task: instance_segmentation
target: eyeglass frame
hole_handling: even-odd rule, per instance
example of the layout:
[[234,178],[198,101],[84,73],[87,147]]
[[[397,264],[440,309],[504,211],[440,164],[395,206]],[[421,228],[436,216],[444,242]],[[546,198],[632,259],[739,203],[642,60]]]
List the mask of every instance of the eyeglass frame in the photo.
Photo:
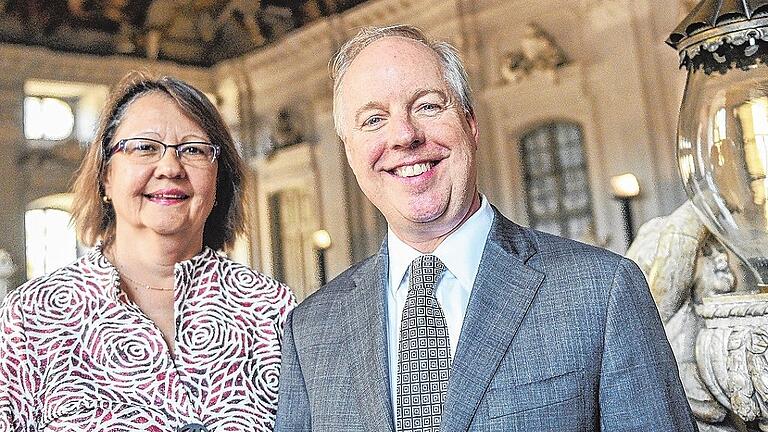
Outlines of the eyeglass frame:
[[125,150],[125,145],[127,141],[136,140],[144,140],[159,144],[163,146],[163,150],[159,158],[151,163],[157,163],[164,157],[169,147],[172,148],[178,160],[183,163],[184,160],[179,152],[179,147],[191,144],[202,144],[211,146],[213,149],[213,156],[210,162],[211,165],[216,162],[221,153],[221,148],[219,145],[203,141],[191,141],[174,144],[167,144],[161,141],[155,139],[142,137],[130,137],[119,140],[112,146],[108,150],[106,159],[107,163],[115,153]]

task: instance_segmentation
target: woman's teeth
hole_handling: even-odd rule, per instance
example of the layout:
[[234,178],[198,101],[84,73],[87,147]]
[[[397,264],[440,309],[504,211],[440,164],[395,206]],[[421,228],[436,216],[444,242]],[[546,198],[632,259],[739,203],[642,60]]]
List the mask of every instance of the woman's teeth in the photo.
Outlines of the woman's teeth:
[[183,199],[187,198],[187,196],[183,194],[148,194],[146,195],[148,198],[161,199]]

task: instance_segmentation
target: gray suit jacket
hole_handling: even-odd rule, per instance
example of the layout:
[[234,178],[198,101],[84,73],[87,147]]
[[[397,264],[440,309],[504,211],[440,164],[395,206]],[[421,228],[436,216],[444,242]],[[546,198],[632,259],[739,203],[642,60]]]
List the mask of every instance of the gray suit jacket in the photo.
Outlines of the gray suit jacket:
[[[642,273],[634,263],[613,253],[518,226],[495,211],[495,218],[483,254],[453,361],[440,431],[697,431],[681,385],[672,352]],[[386,312],[387,248],[385,243],[378,254],[355,265],[299,305],[288,318],[282,349],[282,361],[276,431],[394,431],[389,385],[385,323]]]

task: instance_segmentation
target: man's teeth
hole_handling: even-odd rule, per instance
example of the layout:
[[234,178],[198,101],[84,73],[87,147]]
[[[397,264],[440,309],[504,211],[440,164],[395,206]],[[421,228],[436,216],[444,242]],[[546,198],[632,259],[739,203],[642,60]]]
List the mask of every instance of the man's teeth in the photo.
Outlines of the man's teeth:
[[430,169],[433,165],[429,162],[423,163],[399,167],[394,170],[395,175],[402,177],[413,177],[422,174]]

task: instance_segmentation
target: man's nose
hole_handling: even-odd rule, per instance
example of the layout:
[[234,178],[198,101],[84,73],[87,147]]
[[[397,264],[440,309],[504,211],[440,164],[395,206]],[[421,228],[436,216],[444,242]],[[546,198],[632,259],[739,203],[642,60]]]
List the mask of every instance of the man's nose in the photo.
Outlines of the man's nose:
[[425,142],[423,128],[409,115],[404,115],[399,118],[394,118],[394,128],[392,144],[393,147],[407,147],[409,148],[419,146]]

